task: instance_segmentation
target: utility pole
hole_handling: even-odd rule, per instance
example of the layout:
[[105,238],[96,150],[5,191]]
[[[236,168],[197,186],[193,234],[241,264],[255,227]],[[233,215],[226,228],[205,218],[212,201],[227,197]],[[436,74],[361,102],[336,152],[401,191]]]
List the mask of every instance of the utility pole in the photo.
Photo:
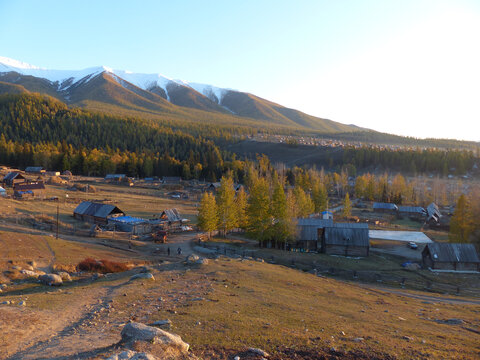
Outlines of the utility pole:
[[56,225],[56,240],[58,240],[59,228],[59,199],[57,199],[57,208]]

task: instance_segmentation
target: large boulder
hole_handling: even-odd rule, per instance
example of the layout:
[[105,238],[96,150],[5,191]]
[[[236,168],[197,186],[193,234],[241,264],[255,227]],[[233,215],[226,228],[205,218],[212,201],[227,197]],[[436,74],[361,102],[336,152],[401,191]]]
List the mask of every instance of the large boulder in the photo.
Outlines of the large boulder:
[[192,254],[186,257],[186,263],[191,265],[196,264],[206,264],[208,263],[208,259],[200,257],[199,256],[195,254]]
[[38,279],[43,283],[50,286],[59,286],[63,284],[62,278],[59,275],[55,274],[45,274],[38,277]]
[[184,353],[188,352],[189,345],[182,340],[180,336],[176,335],[155,327],[148,326],[144,324],[132,322],[125,325],[121,333],[122,341],[127,344],[131,344],[140,341],[147,342],[151,344],[157,344],[162,346],[162,348],[174,348]]
[[71,282],[72,280],[72,279],[69,273],[63,271],[59,271],[57,274],[61,277],[62,281],[67,282]]
[[200,259],[198,255],[194,254],[193,254],[186,256],[186,262],[189,264],[193,264],[195,263]]

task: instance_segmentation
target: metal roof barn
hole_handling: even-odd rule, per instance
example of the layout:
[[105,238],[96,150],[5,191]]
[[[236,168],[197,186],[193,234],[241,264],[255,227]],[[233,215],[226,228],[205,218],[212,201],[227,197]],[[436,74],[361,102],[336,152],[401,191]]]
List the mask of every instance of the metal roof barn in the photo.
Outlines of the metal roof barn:
[[376,210],[382,210],[397,211],[398,209],[397,205],[392,203],[381,203],[375,202],[373,205],[373,209]]
[[368,256],[369,252],[369,235],[368,228],[330,227],[326,227],[323,232],[321,247],[321,252],[332,255],[355,256]]
[[422,253],[422,259],[424,267],[439,270],[470,271],[480,271],[480,261],[475,248],[474,244],[450,243],[431,243],[426,246]]
[[397,210],[401,213],[411,214],[426,215],[426,211],[423,207],[407,206],[399,206]]
[[113,205],[109,204],[97,203],[86,201],[78,205],[74,212],[74,217],[80,220],[95,223],[101,223],[106,224],[109,217],[123,215],[125,215],[125,213],[117,207]]

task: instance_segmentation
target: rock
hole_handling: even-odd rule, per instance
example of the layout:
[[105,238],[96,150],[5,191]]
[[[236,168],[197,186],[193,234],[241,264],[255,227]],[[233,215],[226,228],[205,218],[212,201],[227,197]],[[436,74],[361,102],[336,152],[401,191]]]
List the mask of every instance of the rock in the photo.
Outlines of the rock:
[[73,281],[72,280],[70,274],[66,272],[58,272],[57,274],[61,277],[62,281],[69,282]]
[[413,337],[405,336],[404,336],[401,338],[407,341],[412,341],[415,339]]
[[248,348],[248,352],[253,353],[253,354],[265,357],[269,357],[270,355],[268,353],[261,349],[257,348]]
[[33,260],[29,261],[26,263],[34,268],[38,267],[37,266],[37,263]]
[[33,267],[29,265],[27,265],[25,269],[30,271],[34,271],[34,267]]
[[0,287],[0,289],[5,290],[3,289],[7,288],[7,285],[5,284],[1,284]]
[[153,322],[155,323],[150,324],[150,326],[156,327],[164,329],[170,329],[172,324],[171,320],[167,319],[165,320],[160,320]]
[[0,304],[5,305],[9,305],[12,303],[9,301],[4,301]]
[[192,254],[186,257],[186,262],[189,264],[195,264],[200,258],[199,256],[195,254]]
[[12,266],[12,270],[18,270],[18,271],[22,270],[22,267],[15,265],[16,266]]
[[205,258],[199,258],[195,263],[197,264],[204,265],[208,264],[209,260]]
[[119,354],[111,356],[106,360],[156,360],[156,359],[153,355],[143,352],[137,352],[130,350],[126,350]]
[[130,280],[143,279],[145,279],[155,281],[153,274],[149,273],[138,273],[140,274],[136,274],[131,277]]
[[193,298],[192,301],[201,301],[206,300],[202,297],[196,297],[198,298]]
[[162,345],[166,347],[172,347],[176,348],[182,352],[187,352],[189,348],[189,344],[185,343],[180,336],[170,333],[155,327],[148,326],[144,324],[133,322],[126,324],[121,333],[123,343],[132,343],[138,341],[143,341]]
[[22,306],[24,306],[22,307],[26,306],[26,301],[22,300],[24,301],[22,301],[17,305]]
[[239,357],[238,355],[234,357],[234,360],[240,360],[240,355]]
[[364,340],[364,338],[360,337],[356,338],[355,338],[351,341],[358,342],[363,342]]
[[342,331],[339,333],[343,336],[345,336],[346,335],[344,331]]
[[59,275],[55,274],[47,274],[39,276],[39,280],[43,283],[50,286],[58,286],[62,285],[63,282],[62,279]]

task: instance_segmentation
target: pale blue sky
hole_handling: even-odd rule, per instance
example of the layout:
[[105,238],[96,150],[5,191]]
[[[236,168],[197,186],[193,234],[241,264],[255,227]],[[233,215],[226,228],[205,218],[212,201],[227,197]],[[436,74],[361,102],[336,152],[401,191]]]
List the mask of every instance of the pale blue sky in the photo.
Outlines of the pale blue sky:
[[373,0],[369,1],[147,1],[16,1],[0,0],[0,55],[51,69],[80,69],[99,65],[145,73],[160,73],[168,77],[232,88],[250,92],[273,101],[322,117],[388,132],[423,137],[451,137],[480,140],[480,69],[480,1]]

